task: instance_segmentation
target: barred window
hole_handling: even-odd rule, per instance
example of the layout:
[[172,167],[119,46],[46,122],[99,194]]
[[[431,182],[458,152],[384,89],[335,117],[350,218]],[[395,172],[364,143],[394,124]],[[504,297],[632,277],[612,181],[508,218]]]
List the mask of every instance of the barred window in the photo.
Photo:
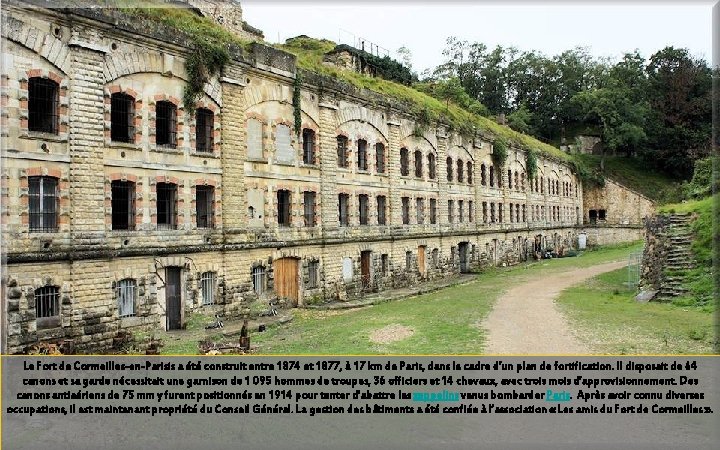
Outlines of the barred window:
[[157,183],[156,187],[157,195],[157,225],[158,229],[176,229],[177,223],[177,212],[176,208],[177,196],[177,185],[172,183]]
[[483,164],[481,164],[481,184],[482,186],[486,186],[487,182],[486,177],[486,166]]
[[461,224],[463,222],[464,210],[464,202],[463,200],[459,200],[458,203],[458,220]]
[[447,178],[448,182],[452,181],[453,177],[453,163],[452,158],[448,157],[446,160]]
[[435,247],[432,251],[431,257],[432,261],[432,265],[435,269],[439,268],[439,250]]
[[29,232],[57,232],[58,190],[58,178],[42,176],[34,176],[28,177],[29,217]]
[[389,255],[387,254],[382,254],[381,257],[381,272],[382,276],[387,276],[387,275],[389,271]]
[[213,152],[214,142],[214,116],[213,112],[205,108],[198,108],[196,111],[196,151],[201,152]]
[[358,197],[359,203],[358,201],[359,211],[359,221],[360,225],[368,225],[369,207],[369,200],[368,195],[364,194],[360,194]]
[[401,175],[404,176],[408,176],[409,174],[409,153],[407,149],[405,148],[401,148],[400,153],[400,167]]
[[490,187],[494,187],[495,183],[494,182],[494,166],[491,165],[489,168],[489,185]]
[[467,182],[468,184],[472,184],[473,180],[473,167],[472,162],[468,161],[467,164]]
[[464,164],[462,160],[458,159],[457,162],[457,181],[459,182],[463,182],[463,176]]
[[175,148],[177,144],[177,112],[176,107],[173,103],[166,101],[158,101],[156,104],[156,144],[159,146],[163,146]]
[[196,186],[196,218],[197,228],[214,228],[214,186]]
[[58,286],[45,286],[35,290],[34,295],[37,323],[36,321],[37,328],[46,328],[60,326],[60,295]]
[[217,285],[217,278],[215,272],[205,272],[201,274],[200,281],[200,285],[202,297],[202,301],[203,305],[210,305],[215,304],[215,296]]
[[265,291],[265,287],[266,283],[265,278],[266,278],[265,267],[261,266],[257,266],[252,269],[252,278],[253,288],[254,292],[258,295],[262,295]]
[[303,193],[304,197],[304,222],[306,227],[314,227],[316,224],[316,192],[307,191]]
[[340,135],[341,136],[337,136],[337,147],[338,167],[344,168],[348,167],[348,154],[347,150],[348,144],[348,138],[344,136]]
[[111,97],[111,141],[131,143],[129,142],[134,142],[134,135],[135,131],[134,124],[134,114],[135,116],[134,105],[135,101],[133,97],[124,93],[114,93]]
[[512,170],[508,169],[507,174],[508,172],[508,186],[507,184],[508,189],[512,189],[513,185]]
[[377,173],[385,173],[385,149],[384,144],[380,143],[375,144],[376,166]]
[[349,194],[339,194],[338,197],[339,226],[349,226]]
[[116,287],[118,304],[118,317],[124,317],[135,316],[136,313],[135,308],[137,284],[135,279],[123,279],[118,282]]
[[43,132],[57,134],[58,130],[59,90],[59,85],[55,82],[46,78],[34,77],[29,79],[28,86],[28,131]]
[[449,223],[453,223],[454,221],[454,204],[453,200],[448,200],[448,221]]
[[424,222],[424,199],[422,198],[417,198],[416,201],[416,219],[418,224],[423,224]]
[[406,271],[411,271],[412,265],[412,252],[410,251],[406,251]]
[[474,220],[474,208],[473,201],[468,201],[468,222],[473,222]]
[[436,177],[436,165],[435,156],[433,153],[429,153],[428,156],[428,175],[429,179],[435,179]]
[[114,180],[111,184],[111,193],[112,197],[111,201],[112,215],[112,230],[135,230],[135,183],[126,181]]
[[308,277],[307,288],[313,289],[318,287],[319,273],[319,261],[315,260],[308,263]]
[[377,196],[376,200],[377,202],[377,215],[378,225],[386,225],[386,196]]
[[303,143],[303,164],[315,164],[315,133],[313,130],[305,128],[302,133]]
[[291,220],[290,216],[291,212],[291,198],[290,191],[286,190],[277,190],[277,210],[278,224],[281,226],[291,226]]
[[437,200],[433,198],[432,197],[429,201],[429,205],[430,221],[431,224],[436,224],[437,220]]
[[360,139],[357,143],[358,148],[357,151],[357,166],[358,170],[364,171],[368,170],[367,159],[367,141]]

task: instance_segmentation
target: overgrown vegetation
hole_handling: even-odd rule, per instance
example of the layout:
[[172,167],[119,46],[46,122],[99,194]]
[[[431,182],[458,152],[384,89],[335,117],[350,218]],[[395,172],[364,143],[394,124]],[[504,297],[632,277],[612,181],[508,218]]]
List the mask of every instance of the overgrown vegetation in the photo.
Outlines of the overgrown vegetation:
[[507,160],[508,154],[507,144],[504,139],[498,138],[493,141],[493,145],[492,158],[494,163],[498,168],[502,168]]
[[302,130],[301,103],[301,84],[302,82],[300,73],[297,73],[294,80],[293,87],[293,95],[292,102],[293,106],[294,122],[294,128],[299,140]]
[[578,336],[598,353],[613,354],[685,354],[712,353],[714,336],[713,331],[713,318],[710,307],[690,308],[684,305],[652,302],[648,303],[640,303],[634,300],[635,290],[627,287],[627,268],[606,273],[587,281],[581,285],[564,290],[557,302],[574,322]]
[[339,44],[333,50],[333,52],[341,52],[345,51],[356,57],[360,62],[362,71],[365,67],[369,67],[372,73],[387,80],[394,81],[406,85],[410,85],[415,79],[410,69],[399,62],[392,59],[387,56],[381,57],[353,47],[343,44]]
[[526,169],[527,175],[529,179],[533,179],[537,174],[538,169],[537,162],[537,158],[536,154],[534,150],[531,149],[526,152]]

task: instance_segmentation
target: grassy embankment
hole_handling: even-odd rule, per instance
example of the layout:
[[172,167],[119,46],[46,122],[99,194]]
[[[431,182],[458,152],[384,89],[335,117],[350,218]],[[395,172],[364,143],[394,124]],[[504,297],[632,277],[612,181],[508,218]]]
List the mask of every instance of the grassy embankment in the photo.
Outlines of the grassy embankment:
[[582,286],[573,287],[563,292],[558,301],[574,323],[581,338],[600,353],[638,354],[669,353],[712,353],[715,338],[713,327],[713,313],[716,309],[712,297],[713,290],[711,270],[712,234],[712,197],[701,200],[660,207],[660,212],[695,213],[697,217],[692,224],[694,236],[692,249],[698,264],[697,268],[687,270],[685,274],[688,294],[667,303],[639,303],[634,300],[635,290],[626,288],[627,274],[623,269],[598,276]]

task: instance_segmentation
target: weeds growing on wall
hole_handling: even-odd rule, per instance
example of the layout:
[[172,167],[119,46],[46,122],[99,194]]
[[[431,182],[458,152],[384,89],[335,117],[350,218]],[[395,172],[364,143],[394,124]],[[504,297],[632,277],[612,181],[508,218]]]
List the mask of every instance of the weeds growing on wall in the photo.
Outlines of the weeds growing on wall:
[[493,148],[492,159],[495,165],[499,168],[503,166],[507,160],[508,154],[507,142],[504,139],[498,138],[493,141]]
[[293,95],[292,102],[293,106],[294,122],[294,126],[296,134],[299,140],[301,133],[302,122],[301,111],[301,87],[302,81],[300,73],[298,72],[295,77],[293,85]]
[[196,102],[202,93],[205,85],[210,78],[219,74],[230,59],[229,53],[226,48],[216,43],[209,42],[203,38],[197,38],[194,43],[195,47],[194,52],[187,57],[185,67],[188,77],[188,81],[184,88],[183,101],[186,111],[191,114],[194,112]]
[[526,153],[526,169],[527,175],[529,179],[533,179],[537,174],[538,167],[537,164],[537,156],[535,150],[529,149]]

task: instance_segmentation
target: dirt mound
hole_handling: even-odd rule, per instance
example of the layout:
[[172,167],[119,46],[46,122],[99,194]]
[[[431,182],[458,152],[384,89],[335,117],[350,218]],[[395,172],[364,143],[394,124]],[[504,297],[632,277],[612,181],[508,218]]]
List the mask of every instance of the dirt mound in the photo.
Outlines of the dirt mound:
[[414,334],[414,330],[405,326],[397,324],[393,324],[373,331],[370,335],[370,340],[375,343],[382,344],[386,344],[406,339]]

